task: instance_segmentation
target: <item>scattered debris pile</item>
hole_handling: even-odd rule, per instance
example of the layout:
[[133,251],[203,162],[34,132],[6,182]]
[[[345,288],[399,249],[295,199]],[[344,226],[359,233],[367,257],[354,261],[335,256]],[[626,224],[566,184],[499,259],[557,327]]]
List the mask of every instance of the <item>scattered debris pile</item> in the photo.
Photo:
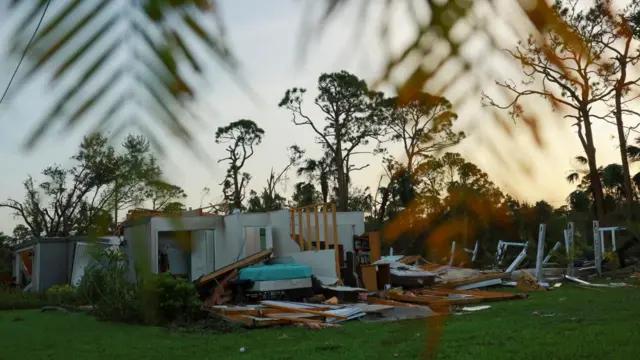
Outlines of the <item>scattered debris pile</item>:
[[525,299],[527,295],[478,290],[482,288],[502,284],[508,281],[510,274],[503,272],[475,270],[427,263],[419,256],[390,256],[382,258],[372,264],[358,266],[354,271],[353,282],[356,286],[345,286],[340,280],[331,261],[334,257],[331,250],[302,252],[285,258],[271,258],[271,249],[240,260],[201,278],[195,282],[205,300],[204,307],[208,312],[229,322],[249,328],[255,328],[282,325],[296,325],[314,328],[337,327],[342,322],[351,320],[372,321],[390,321],[409,318],[431,316],[449,313],[465,305],[504,300]]
[[339,327],[338,323],[363,317],[369,312],[375,312],[390,309],[392,306],[359,304],[343,305],[317,304],[280,301],[262,301],[259,305],[231,306],[219,305],[208,307],[209,311],[231,322],[239,323],[249,328],[255,328],[279,325],[301,324],[312,328]]

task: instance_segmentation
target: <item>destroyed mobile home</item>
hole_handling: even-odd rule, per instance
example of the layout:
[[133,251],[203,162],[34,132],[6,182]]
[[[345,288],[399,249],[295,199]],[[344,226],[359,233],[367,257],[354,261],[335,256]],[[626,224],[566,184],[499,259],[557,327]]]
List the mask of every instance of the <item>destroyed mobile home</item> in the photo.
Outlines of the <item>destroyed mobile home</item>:
[[[166,272],[192,281],[202,296],[204,310],[223,319],[251,328],[293,324],[314,328],[335,327],[347,320],[385,321],[484,309],[488,306],[467,306],[472,304],[528,298],[526,294],[500,291],[496,287],[515,287],[523,293],[558,287],[561,280],[569,280],[583,286],[615,287],[627,285],[623,283],[594,284],[578,278],[603,272],[602,254],[605,250],[603,231],[611,231],[611,247],[615,250],[615,232],[621,228],[600,228],[594,223],[594,261],[584,264],[573,259],[573,223],[564,232],[564,244],[559,242],[549,250],[545,250],[546,226],[541,224],[537,247],[535,268],[522,268],[529,249],[528,244],[500,241],[496,250],[495,263],[489,270],[474,269],[455,266],[456,243],[452,242],[450,257],[445,265],[428,263],[418,255],[382,255],[380,233],[364,233],[364,214],[360,212],[336,213],[334,204],[318,204],[312,206],[268,213],[236,214],[221,216],[203,213],[200,209],[183,215],[177,219],[159,214],[130,216],[123,228],[124,241],[119,244],[131,261],[150,254],[149,270],[154,273]],[[91,262],[88,252],[89,243],[76,239],[61,241],[59,256],[68,260],[53,280],[47,267],[56,252],[42,252],[42,246],[52,246],[53,242],[42,241],[15,249],[14,271],[24,291],[43,291],[66,276],[67,283],[77,284]],[[551,261],[559,251],[565,251],[569,265],[565,268],[553,268]],[[517,248],[517,257],[509,264],[502,264],[509,248]],[[473,261],[478,255],[478,243],[471,249],[463,249]],[[110,236],[99,243],[106,248],[117,246]]]

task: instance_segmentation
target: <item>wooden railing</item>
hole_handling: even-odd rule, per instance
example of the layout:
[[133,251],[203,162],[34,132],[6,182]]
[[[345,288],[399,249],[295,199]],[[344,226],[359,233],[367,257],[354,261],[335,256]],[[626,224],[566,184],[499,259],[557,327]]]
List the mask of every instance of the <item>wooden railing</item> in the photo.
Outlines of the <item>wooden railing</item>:
[[[340,277],[339,247],[338,238],[337,219],[336,204],[332,203],[321,203],[302,207],[294,208],[290,208],[290,223],[291,229],[290,233],[293,240],[299,244],[301,251],[312,250],[321,250],[320,229],[320,216],[322,216],[323,233],[325,248],[329,250],[329,244],[332,243],[335,250],[336,274]],[[329,224],[332,224],[332,235],[330,241],[329,228]],[[312,216],[315,227],[315,231],[312,232]],[[298,228],[296,233],[296,216]],[[303,228],[306,227],[306,235]]]

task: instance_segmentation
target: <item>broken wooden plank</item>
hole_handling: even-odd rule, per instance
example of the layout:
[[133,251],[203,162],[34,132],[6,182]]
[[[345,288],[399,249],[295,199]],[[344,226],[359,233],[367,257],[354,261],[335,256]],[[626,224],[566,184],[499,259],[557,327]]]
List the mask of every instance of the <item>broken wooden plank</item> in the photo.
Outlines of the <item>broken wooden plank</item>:
[[400,302],[392,300],[378,298],[372,297],[367,297],[367,302],[374,304],[387,305],[391,306],[406,307],[415,307],[415,305],[407,303]]
[[306,308],[299,308],[295,307],[287,306],[283,304],[279,304],[273,301],[263,301],[262,304],[269,307],[281,310],[282,311],[296,313],[310,314],[318,316],[335,318],[342,319],[347,319],[347,317],[345,316],[323,312],[316,309]]
[[412,265],[421,259],[421,256],[417,255],[412,255],[410,256],[406,256],[397,261],[399,262],[408,265]]
[[279,320],[283,320],[288,321],[294,323],[323,323],[323,321],[321,320],[313,319],[298,317],[288,316],[284,314],[269,314],[268,317],[274,319]]
[[450,289],[458,287],[472,284],[486,281],[491,280],[497,280],[505,278],[510,276],[510,274],[502,272],[498,272],[496,273],[491,273],[485,274],[478,276],[470,277],[452,281],[437,284],[432,287],[435,289]]
[[219,307],[211,307],[206,310],[208,310],[219,315],[243,315],[258,316],[262,316],[273,313],[280,313],[282,310],[267,308],[251,308],[233,307],[228,309]]
[[292,323],[289,319],[276,319],[255,317],[247,315],[229,315],[220,317],[230,322],[240,324],[248,328],[258,328],[262,327],[284,325],[288,325]]
[[414,295],[410,295],[394,293],[389,293],[387,296],[394,300],[407,302],[428,305],[462,305],[479,303],[485,300],[484,299],[475,297],[461,298],[449,298],[441,296],[432,296],[426,295],[422,296]]
[[459,295],[465,295],[472,296],[475,298],[479,298],[484,300],[482,301],[495,301],[517,299],[521,299],[527,297],[520,294],[508,293],[477,290],[470,290],[466,291],[462,290],[420,290],[419,293],[423,295],[442,296],[447,296],[452,294]]

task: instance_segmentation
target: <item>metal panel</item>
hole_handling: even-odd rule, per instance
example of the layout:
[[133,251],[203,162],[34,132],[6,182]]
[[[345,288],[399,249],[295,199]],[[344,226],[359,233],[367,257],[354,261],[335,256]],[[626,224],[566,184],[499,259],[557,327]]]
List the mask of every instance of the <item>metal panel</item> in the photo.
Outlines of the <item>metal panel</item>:
[[206,245],[205,243],[206,251],[206,273],[214,272],[215,268],[215,230],[204,230]]
[[546,224],[540,224],[537,250],[536,267],[536,281],[542,281],[542,275],[544,252],[544,248],[546,236]]
[[207,262],[207,258],[206,233],[201,230],[192,232],[192,238],[191,267],[190,278],[192,281],[197,279],[206,273]]
[[593,221],[593,236],[594,246],[593,244],[595,262],[596,270],[598,274],[602,274],[601,273],[602,253],[599,227],[599,221]]
[[92,245],[84,242],[79,242],[75,244],[75,247],[72,265],[71,282],[70,280],[71,285],[78,285],[83,278],[86,267],[90,264],[91,260],[90,250]]

